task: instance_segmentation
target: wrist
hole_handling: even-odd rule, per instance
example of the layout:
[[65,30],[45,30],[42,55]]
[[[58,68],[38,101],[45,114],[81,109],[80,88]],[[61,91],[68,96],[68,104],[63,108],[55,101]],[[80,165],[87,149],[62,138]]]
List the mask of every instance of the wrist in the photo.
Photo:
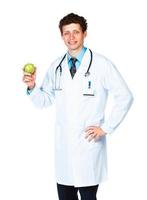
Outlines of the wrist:
[[102,128],[100,128],[101,130],[101,135],[103,136],[107,134]]
[[35,88],[35,84],[33,87],[28,86],[27,89],[27,95],[30,95],[34,88]]
[[28,90],[33,90],[35,86],[35,82],[34,85],[30,86],[28,86]]

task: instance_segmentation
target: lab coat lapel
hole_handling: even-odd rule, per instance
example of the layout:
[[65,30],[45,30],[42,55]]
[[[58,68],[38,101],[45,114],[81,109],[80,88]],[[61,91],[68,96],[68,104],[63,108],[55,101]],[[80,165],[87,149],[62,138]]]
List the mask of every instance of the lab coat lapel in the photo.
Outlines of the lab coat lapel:
[[70,73],[68,65],[68,62],[67,55],[64,61],[63,60],[62,69],[62,77],[61,82],[63,89],[69,93],[72,87],[72,80],[73,80]]

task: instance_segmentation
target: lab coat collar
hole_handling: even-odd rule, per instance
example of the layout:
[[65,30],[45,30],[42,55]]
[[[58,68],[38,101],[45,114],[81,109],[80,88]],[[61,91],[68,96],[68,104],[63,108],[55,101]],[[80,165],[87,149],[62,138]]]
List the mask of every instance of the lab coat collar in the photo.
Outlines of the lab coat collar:
[[75,80],[80,74],[83,74],[83,76],[86,72],[88,68],[90,61],[91,57],[90,56],[90,52],[88,48],[85,53],[81,62],[81,64],[75,75],[73,79],[72,79],[68,66],[67,68],[68,64],[68,56],[67,54],[63,64],[63,68],[66,68],[66,70],[69,75],[71,80]]

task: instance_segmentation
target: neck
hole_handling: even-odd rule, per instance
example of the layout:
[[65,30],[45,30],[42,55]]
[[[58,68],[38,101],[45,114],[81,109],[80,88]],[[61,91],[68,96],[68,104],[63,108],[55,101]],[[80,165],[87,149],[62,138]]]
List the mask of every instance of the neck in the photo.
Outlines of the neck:
[[80,47],[79,49],[69,49],[68,52],[69,53],[71,57],[75,57],[79,54],[83,47],[84,46]]

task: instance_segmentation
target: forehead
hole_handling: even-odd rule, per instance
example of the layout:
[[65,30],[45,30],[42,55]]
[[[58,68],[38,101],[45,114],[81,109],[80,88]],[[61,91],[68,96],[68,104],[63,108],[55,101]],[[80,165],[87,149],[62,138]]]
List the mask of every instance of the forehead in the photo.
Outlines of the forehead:
[[81,32],[82,29],[80,25],[81,24],[75,23],[70,23],[72,24],[64,25],[62,28],[63,33],[64,32],[67,31],[80,30]]

